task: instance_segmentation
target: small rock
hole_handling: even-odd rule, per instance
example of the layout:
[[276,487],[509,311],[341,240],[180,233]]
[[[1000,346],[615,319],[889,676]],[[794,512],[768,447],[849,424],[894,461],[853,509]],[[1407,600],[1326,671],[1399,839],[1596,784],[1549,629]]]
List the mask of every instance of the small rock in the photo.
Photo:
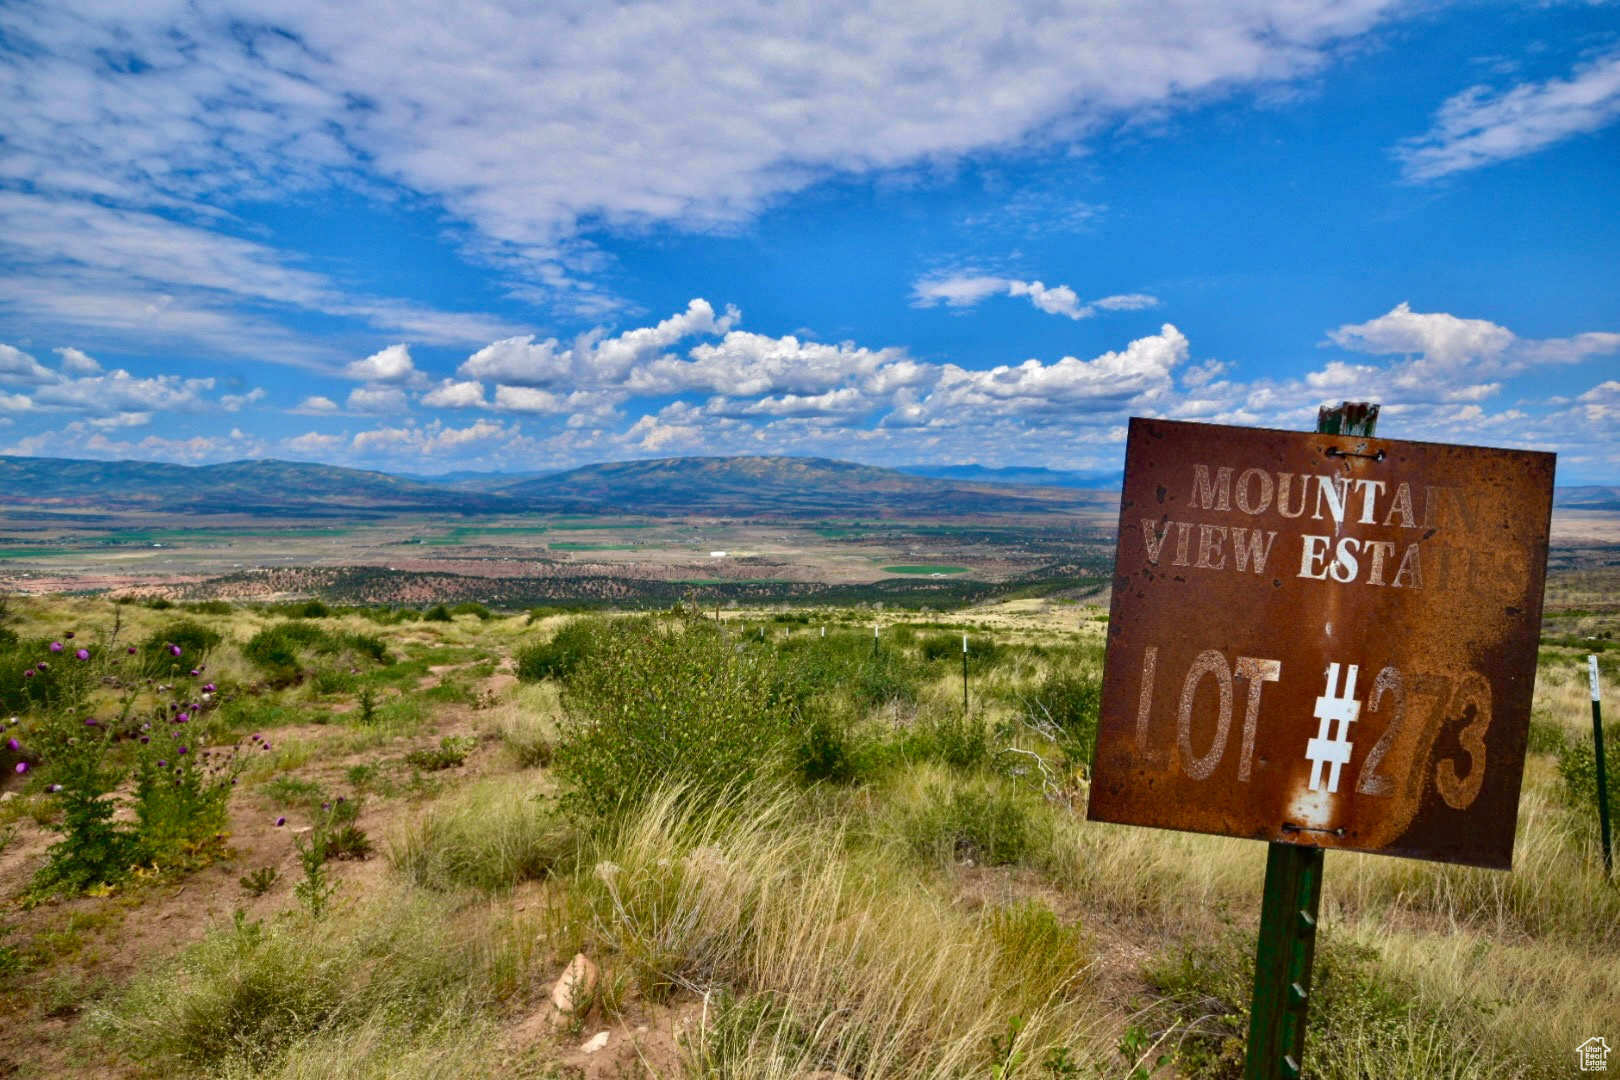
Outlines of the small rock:
[[582,1016],[589,1010],[594,1000],[598,977],[598,970],[595,964],[582,954],[576,954],[555,984],[551,994],[551,1002],[557,1012],[571,1016]]
[[603,1049],[609,1044],[610,1033],[605,1030],[600,1032],[584,1043],[580,1048],[581,1053],[589,1054],[597,1052]]
[[8,791],[0,795],[0,802],[8,802],[18,797],[16,792],[12,791]]

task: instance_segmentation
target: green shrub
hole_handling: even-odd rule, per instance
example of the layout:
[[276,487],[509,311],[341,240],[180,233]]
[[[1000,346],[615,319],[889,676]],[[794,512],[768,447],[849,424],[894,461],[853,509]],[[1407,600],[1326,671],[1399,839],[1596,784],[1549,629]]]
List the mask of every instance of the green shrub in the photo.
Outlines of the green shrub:
[[559,615],[582,613],[591,610],[590,605],[578,604],[558,604],[554,605],[542,605],[533,607],[528,610],[525,625],[532,625],[547,618]]
[[485,604],[470,601],[458,604],[450,609],[451,615],[473,615],[481,621],[486,621],[493,617],[493,612]]
[[[921,637],[918,642],[920,655],[925,662],[932,663],[947,661],[960,665],[962,653],[962,635],[946,632],[938,632]],[[970,638],[968,652],[969,671],[983,671],[995,666],[1002,660],[1005,651],[1003,646],[993,641]]]
[[423,613],[422,617],[424,621],[435,622],[453,622],[454,618],[446,606],[442,603],[433,606]]
[[311,682],[315,690],[322,695],[332,695],[351,692],[356,689],[358,678],[349,671],[334,667],[323,667],[314,672]]
[[970,860],[982,865],[1003,865],[1021,862],[1035,851],[1039,841],[1026,802],[1015,794],[993,788],[960,788],[947,792],[933,788],[925,805],[912,811],[903,825],[912,849],[922,857],[939,862]]
[[836,631],[823,638],[818,635],[792,638],[776,646],[778,694],[798,704],[823,695],[839,695],[859,709],[870,709],[896,702],[915,703],[919,671],[892,642],[874,648],[872,635],[859,632]]
[[680,784],[685,798],[711,799],[777,767],[790,730],[792,706],[778,694],[777,671],[759,650],[740,648],[704,619],[688,618],[674,623],[640,619],[615,621],[604,629],[596,651],[575,670],[562,695],[564,714],[553,767],[567,788],[564,798],[569,810],[600,819],[622,807],[635,806],[664,784]]
[[[1563,783],[1565,800],[1584,817],[1589,816],[1593,824],[1598,820],[1596,755],[1592,741],[1587,738],[1566,743],[1558,753],[1558,771]],[[1620,770],[1614,767],[1615,758],[1606,744],[1607,788],[1610,822],[1620,823]]]
[[[220,633],[194,620],[184,619],[166,625],[149,635],[139,646],[142,670],[149,675],[158,678],[172,671],[183,672],[197,667],[222,640]],[[177,657],[170,646],[177,646],[182,650]]]
[[1057,740],[1064,751],[1072,760],[1090,763],[1094,749],[1101,695],[1100,681],[1095,677],[1059,666],[1048,672],[1033,694],[1026,699],[1025,708],[1029,719],[1037,726],[1055,728]]
[[531,783],[516,777],[476,782],[434,803],[414,822],[402,829],[388,847],[391,862],[418,885],[438,890],[467,886],[491,892],[505,891],[526,880],[540,879],[573,850],[574,834],[535,794]]
[[1526,752],[1559,755],[1565,748],[1568,741],[1562,727],[1545,714],[1539,711],[1531,716]]
[[[1498,1060],[1468,1029],[1483,1015],[1482,1008],[1464,998],[1441,1010],[1421,1001],[1413,991],[1379,966],[1376,950],[1326,933],[1318,938],[1312,982],[1308,1050],[1312,1075],[1333,1079],[1381,1076],[1435,1076],[1446,1077],[1523,1075],[1507,1061]],[[1224,1080],[1242,1077],[1253,974],[1253,936],[1233,931],[1227,933],[1211,946],[1180,945],[1150,962],[1143,972],[1171,1012],[1187,1025],[1185,1036],[1177,1041],[1177,1062],[1188,1075]],[[1368,1061],[1369,1052],[1382,1060]]]
[[593,653],[604,628],[603,620],[588,617],[572,619],[562,624],[548,641],[532,643],[519,649],[516,655],[516,669],[519,679],[526,681],[539,681],[546,678],[566,679],[582,661]]
[[858,780],[870,770],[874,749],[874,740],[862,737],[838,719],[818,711],[797,726],[798,739],[793,749],[793,766],[800,779],[807,783],[849,784]]
[[346,649],[364,656],[377,663],[387,665],[393,662],[392,657],[388,654],[385,641],[378,635],[371,635],[352,632],[342,632],[332,639],[339,649]]
[[469,737],[461,738],[447,736],[441,739],[439,746],[414,750],[406,755],[405,760],[410,766],[426,771],[436,771],[458,767],[464,764],[466,757],[477,744],[477,740]]
[[907,732],[900,742],[901,751],[908,756],[923,760],[933,760],[957,769],[970,770],[981,766],[989,759],[991,748],[989,733],[982,719],[975,716],[965,716],[953,711],[916,725]]
[[303,650],[319,643],[329,643],[330,639],[324,630],[307,622],[293,621],[274,625],[261,630],[252,637],[242,649],[244,657],[261,670],[275,683],[295,682],[299,675]]
[[332,632],[306,621],[296,620],[273,625],[256,633],[243,648],[243,655],[266,674],[273,683],[284,684],[296,681],[300,674],[305,652],[327,655],[351,654],[351,660],[362,656],[381,664],[392,663],[381,636],[342,631]]
[[377,607],[362,607],[351,610],[369,621],[382,625],[396,625],[406,622],[416,621],[421,617],[419,612],[411,608]]

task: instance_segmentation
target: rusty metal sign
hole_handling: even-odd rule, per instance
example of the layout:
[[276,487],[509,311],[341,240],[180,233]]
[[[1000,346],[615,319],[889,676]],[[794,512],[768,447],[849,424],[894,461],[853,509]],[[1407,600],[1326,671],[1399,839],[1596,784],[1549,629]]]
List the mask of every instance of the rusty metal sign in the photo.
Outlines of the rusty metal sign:
[[1135,419],[1129,431],[1102,705],[1089,816],[1098,820],[1502,868],[1510,867],[1536,663],[1554,476],[1554,454]]

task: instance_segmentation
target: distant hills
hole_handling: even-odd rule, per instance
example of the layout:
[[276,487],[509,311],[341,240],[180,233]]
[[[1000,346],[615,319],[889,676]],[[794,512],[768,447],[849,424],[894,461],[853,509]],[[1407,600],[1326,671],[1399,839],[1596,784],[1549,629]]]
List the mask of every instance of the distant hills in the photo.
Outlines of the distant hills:
[[1043,514],[1093,502],[1072,490],[1028,487],[1013,492],[1000,485],[910,475],[902,471],[822,458],[764,456],[756,457],[686,457],[592,465],[503,487],[501,493],[544,501],[558,499],[588,500],[628,511],[675,515],[797,517],[868,515],[944,516],[996,514]]
[[485,513],[514,508],[512,500],[475,493],[461,492],[377,472],[316,464],[264,460],[200,466],[128,461],[107,461],[0,456],[0,506],[95,510],[147,510],[194,514],[295,514],[325,516],[422,511]]
[[942,466],[923,465],[901,466],[896,470],[910,475],[1000,484],[1012,483],[1016,484],[1101,490],[1119,490],[1122,486],[1123,472],[1080,472],[1048,469],[1043,467],[992,467],[970,464]]
[[1024,485],[1009,491],[1007,479],[994,483],[913,475],[896,470],[827,459],[790,457],[691,457],[598,464],[551,474],[511,475],[464,473],[441,477],[406,477],[336,466],[267,460],[201,466],[0,456],[0,507],[90,511],[139,510],[192,514],[294,515],[328,517],[430,512],[482,515],[524,512],[785,518],[1044,514],[1110,502],[1113,493]]
[[1620,487],[1612,486],[1576,486],[1555,488],[1554,505],[1558,509],[1620,512]]
[[[154,511],[182,514],[335,517],[386,516],[404,513],[498,514],[551,513],[803,519],[836,517],[911,518],[1061,514],[1107,506],[1117,500],[1119,476],[1032,468],[992,468],[970,465],[885,468],[823,458],[777,456],[683,457],[596,464],[549,474],[456,473],[437,477],[400,475],[328,465],[264,460],[200,466],[0,456],[0,510]],[[1559,487],[1554,503],[1562,510],[1620,511],[1620,487]]]

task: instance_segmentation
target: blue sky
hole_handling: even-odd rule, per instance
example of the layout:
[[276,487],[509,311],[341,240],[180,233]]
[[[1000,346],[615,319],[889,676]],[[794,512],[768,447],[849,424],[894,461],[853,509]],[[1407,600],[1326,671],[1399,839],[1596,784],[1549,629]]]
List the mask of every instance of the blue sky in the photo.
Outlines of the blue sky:
[[1029,4],[690,3],[501,5],[257,2],[9,3],[0,11],[0,453],[203,462],[270,456],[416,472],[549,469],[601,460],[697,453],[807,453],[881,464],[956,463],[1117,470],[1130,415],[1307,429],[1319,404],[1351,398],[1383,401],[1385,436],[1557,450],[1562,484],[1620,481],[1620,4],[1385,3],[1374,0]]

